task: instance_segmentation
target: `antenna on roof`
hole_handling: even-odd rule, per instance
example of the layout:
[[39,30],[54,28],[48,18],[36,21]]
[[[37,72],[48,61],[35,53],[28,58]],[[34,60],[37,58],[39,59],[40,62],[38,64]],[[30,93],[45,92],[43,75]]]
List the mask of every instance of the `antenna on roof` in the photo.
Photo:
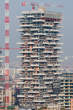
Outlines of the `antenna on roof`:
[[35,10],[36,7],[39,7],[39,4],[36,2],[31,2],[32,10]]

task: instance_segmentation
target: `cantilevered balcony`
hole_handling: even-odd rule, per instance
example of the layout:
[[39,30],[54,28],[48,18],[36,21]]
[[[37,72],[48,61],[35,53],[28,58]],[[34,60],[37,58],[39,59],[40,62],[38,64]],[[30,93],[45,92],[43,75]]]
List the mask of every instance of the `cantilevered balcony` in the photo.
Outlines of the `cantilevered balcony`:
[[48,27],[50,28],[53,27],[52,25],[48,24],[44,24],[41,26],[45,28]]
[[45,76],[45,74],[43,73],[33,73],[33,76]]
[[55,29],[50,29],[50,32],[59,33],[59,30]]
[[38,58],[40,56],[36,55],[31,55],[31,58]]
[[31,88],[28,86],[27,86],[24,85],[23,89],[26,89],[24,90],[29,89]]
[[49,77],[51,76],[47,77],[44,77],[43,80],[53,80],[53,77]]
[[23,55],[23,53],[27,54],[31,54],[33,52],[31,51],[21,51],[18,53],[22,53]]
[[51,55],[48,57],[53,58],[59,58],[61,56],[57,55]]
[[30,81],[34,79],[31,77],[24,77],[24,81]]
[[24,33],[23,35],[24,37],[29,36],[31,36],[31,34],[29,33]]
[[39,91],[35,91],[31,90],[32,91],[28,91],[28,94],[39,94]]
[[38,62],[43,63],[47,62],[47,61],[43,59],[44,60],[39,60],[41,59],[38,60],[34,60],[34,62]]
[[45,103],[45,100],[35,100],[32,102],[39,103]]
[[39,64],[32,64],[29,66],[34,67],[39,67]]
[[46,94],[42,96],[45,98],[50,98],[50,95],[47,94],[46,96]]
[[35,33],[32,35],[37,36],[46,36],[48,34],[44,33]]
[[43,46],[34,46],[33,49],[45,49],[45,47]]
[[17,82],[18,85],[20,85],[24,84],[24,82]]
[[29,67],[27,71],[32,72],[34,72],[34,69],[30,68]]
[[34,22],[32,23],[44,23],[46,21],[42,19],[36,19],[32,21]]
[[27,43],[29,44],[27,45],[34,45],[35,43],[31,41]]
[[57,37],[63,37],[63,34],[57,34]]
[[31,28],[30,31],[32,32],[33,31],[37,31],[38,33],[39,29],[37,28]]
[[56,50],[61,50],[62,48],[63,47],[59,47],[57,46],[53,48]]
[[32,28],[33,25],[31,24],[27,25],[29,24],[21,24],[20,27],[25,28]]
[[19,94],[21,95],[17,95],[18,98],[24,98],[26,96]]
[[38,90],[39,88],[39,90],[48,88],[45,86],[36,86],[33,88]]
[[34,18],[34,15],[28,15],[27,18]]

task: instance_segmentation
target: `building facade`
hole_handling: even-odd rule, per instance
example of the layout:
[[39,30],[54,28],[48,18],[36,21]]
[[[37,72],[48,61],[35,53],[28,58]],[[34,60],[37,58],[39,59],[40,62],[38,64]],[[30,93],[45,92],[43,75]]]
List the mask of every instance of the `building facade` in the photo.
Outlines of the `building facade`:
[[[3,62],[2,57],[0,57],[0,106],[4,105],[4,73],[3,64],[2,66]],[[0,55],[2,56],[2,51],[0,51]]]
[[66,110],[73,110],[73,72],[67,72],[67,71],[63,73],[63,89],[64,97],[63,98],[64,102],[64,106]]
[[39,10],[35,11],[35,10],[33,11],[28,11],[22,12],[22,16],[19,17],[20,21],[20,28],[19,30],[21,34],[21,42],[17,44],[19,44],[22,50],[20,52],[19,51],[22,64],[22,68],[20,70],[21,77],[19,82],[17,82],[18,87],[21,88],[18,95],[17,96],[20,103],[20,106],[37,108],[43,106],[48,106],[49,103],[56,103],[60,101],[59,97],[60,89],[60,76],[59,76],[61,71],[60,67],[61,59],[60,61],[61,48],[62,42],[61,44],[60,39],[62,36],[59,29],[61,28],[60,24],[62,19],[62,15],[60,13],[52,12],[48,12],[44,10]]

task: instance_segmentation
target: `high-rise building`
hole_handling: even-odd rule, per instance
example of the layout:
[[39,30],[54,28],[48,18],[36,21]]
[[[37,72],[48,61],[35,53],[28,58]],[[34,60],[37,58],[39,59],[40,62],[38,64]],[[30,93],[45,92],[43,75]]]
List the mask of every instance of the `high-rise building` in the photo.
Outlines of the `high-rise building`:
[[66,71],[62,74],[63,78],[63,91],[64,95],[63,98],[64,102],[64,106],[66,110],[73,110],[73,72]]
[[61,27],[60,22],[61,24],[62,17],[61,13],[51,12],[46,11],[44,10],[40,10],[40,9],[36,11],[35,10],[31,11],[24,11],[22,12],[22,16],[19,17],[20,21],[20,27],[19,31],[21,32],[21,43],[19,43],[22,50],[20,52],[19,51],[22,64],[22,68],[20,74],[21,74],[20,81],[21,82],[17,82],[18,86],[21,90],[19,92],[18,96],[17,96],[21,106],[27,107],[31,107],[35,108],[43,106],[48,106],[49,103],[56,103],[60,101],[59,96],[60,96],[59,94],[61,90],[60,89],[60,76],[61,70],[60,66],[61,62],[60,58],[61,48],[62,43],[60,42],[60,38],[63,36],[60,34],[60,30],[59,30]]

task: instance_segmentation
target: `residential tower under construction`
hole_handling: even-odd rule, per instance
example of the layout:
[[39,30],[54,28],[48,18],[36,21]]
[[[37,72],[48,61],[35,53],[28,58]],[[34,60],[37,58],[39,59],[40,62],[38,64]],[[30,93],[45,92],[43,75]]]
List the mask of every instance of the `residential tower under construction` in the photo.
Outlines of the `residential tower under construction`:
[[20,29],[17,30],[20,31],[21,35],[21,42],[17,43],[19,44],[21,49],[19,53],[20,53],[20,56],[17,56],[21,58],[21,63],[22,61],[20,72],[20,81],[18,82],[17,83],[19,90],[17,97],[17,100],[19,100],[19,106],[35,108],[38,108],[42,106],[47,106],[52,103],[56,103],[60,102],[61,98],[60,95],[61,89],[60,85],[61,77],[60,78],[61,70],[61,58],[60,58],[62,43],[61,44],[60,39],[62,36],[61,32],[60,34],[60,29],[62,26],[60,25],[62,20],[62,15],[61,13],[51,12],[41,9],[37,10],[27,11],[23,11],[22,13],[22,16],[19,17],[20,21]]

